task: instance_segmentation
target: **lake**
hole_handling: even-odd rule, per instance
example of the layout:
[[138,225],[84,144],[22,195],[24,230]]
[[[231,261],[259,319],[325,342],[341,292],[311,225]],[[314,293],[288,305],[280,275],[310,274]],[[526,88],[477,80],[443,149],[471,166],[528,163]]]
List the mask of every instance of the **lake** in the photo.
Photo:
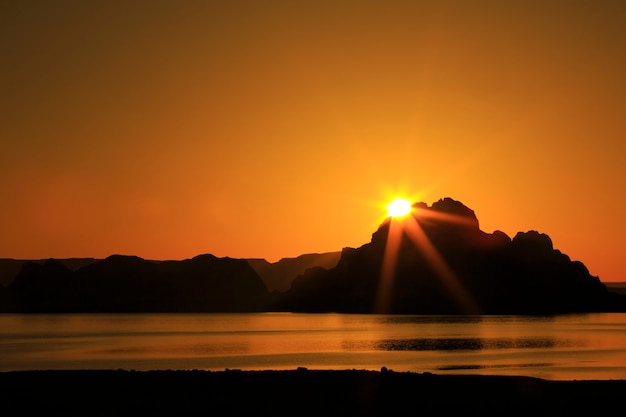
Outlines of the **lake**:
[[307,368],[312,369],[380,369],[384,366],[395,371],[430,372],[440,374],[476,374],[525,375],[554,380],[595,379],[626,379],[626,314],[606,313],[538,317],[520,316],[436,316],[255,313],[251,314],[52,314],[30,315],[0,314],[0,371],[47,369],[109,369],[146,370],[161,369],[246,370]]

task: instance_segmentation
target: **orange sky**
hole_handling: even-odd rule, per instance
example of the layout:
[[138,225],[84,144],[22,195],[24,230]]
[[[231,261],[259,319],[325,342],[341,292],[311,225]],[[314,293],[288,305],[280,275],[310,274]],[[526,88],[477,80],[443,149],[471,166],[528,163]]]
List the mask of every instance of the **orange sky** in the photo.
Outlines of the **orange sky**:
[[583,262],[604,281],[626,281],[626,258],[622,250],[626,227],[626,116],[626,2],[606,1],[58,1],[0,1],[0,258],[105,257],[116,252],[152,259],[184,259],[203,253],[235,257],[264,257],[271,261],[304,253],[330,251],[366,243],[385,214],[384,205],[396,192],[429,203],[450,196],[475,210],[484,231],[499,229],[512,236],[518,231],[537,230],[550,235],[556,248]]

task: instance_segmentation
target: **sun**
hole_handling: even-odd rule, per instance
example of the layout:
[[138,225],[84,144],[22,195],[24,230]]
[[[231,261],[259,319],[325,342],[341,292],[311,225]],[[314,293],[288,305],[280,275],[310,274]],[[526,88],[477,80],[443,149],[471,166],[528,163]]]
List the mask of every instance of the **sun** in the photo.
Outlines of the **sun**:
[[405,199],[401,198],[397,198],[387,205],[388,215],[391,217],[401,217],[405,216],[411,212],[412,207],[411,202]]

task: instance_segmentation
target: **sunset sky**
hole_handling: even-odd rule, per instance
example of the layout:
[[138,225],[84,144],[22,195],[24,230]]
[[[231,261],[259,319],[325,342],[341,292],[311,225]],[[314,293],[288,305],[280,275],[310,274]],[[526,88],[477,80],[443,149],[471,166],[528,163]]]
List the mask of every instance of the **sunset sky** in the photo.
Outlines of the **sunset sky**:
[[333,251],[366,244],[386,214],[385,204],[398,195],[431,204],[442,197],[457,199],[475,211],[483,231],[501,230],[513,237],[518,231],[536,230],[551,235],[555,248],[582,262],[603,281],[626,281],[626,191],[626,1],[295,1],[113,1],[0,1],[0,258],[26,259],[136,255],[148,259],[186,259],[205,252],[220,256],[265,258],[272,261],[305,253]]

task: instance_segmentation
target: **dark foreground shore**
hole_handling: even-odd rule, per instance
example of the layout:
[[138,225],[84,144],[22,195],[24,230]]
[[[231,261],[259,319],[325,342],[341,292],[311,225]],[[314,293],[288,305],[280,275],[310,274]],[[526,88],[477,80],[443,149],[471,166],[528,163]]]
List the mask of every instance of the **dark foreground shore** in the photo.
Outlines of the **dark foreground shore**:
[[0,373],[0,399],[4,415],[138,416],[225,415],[284,416],[315,415],[319,416],[342,415],[425,415],[459,413],[463,415],[514,415],[551,416],[590,413],[594,415],[607,415],[623,408],[626,391],[626,381],[551,381],[526,377],[438,375],[413,373],[361,371],[322,371],[299,369],[287,371],[121,371],[28,371]]

